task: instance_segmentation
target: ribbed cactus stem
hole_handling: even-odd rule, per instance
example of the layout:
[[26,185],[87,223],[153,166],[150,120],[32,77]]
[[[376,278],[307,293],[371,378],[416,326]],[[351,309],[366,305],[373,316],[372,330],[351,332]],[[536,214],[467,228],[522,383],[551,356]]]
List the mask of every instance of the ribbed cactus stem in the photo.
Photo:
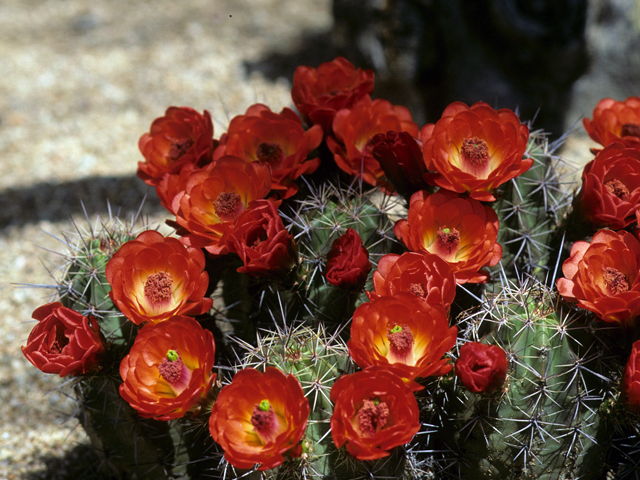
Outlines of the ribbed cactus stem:
[[593,347],[594,340],[582,325],[583,321],[561,305],[553,293],[539,281],[531,279],[519,286],[505,285],[497,295],[490,297],[472,321],[472,339],[499,346],[505,350],[510,361],[507,380],[502,390],[490,396],[470,393],[461,384],[448,390],[448,401],[444,404],[442,438],[445,445],[458,453],[461,463],[462,478],[493,479],[536,479],[551,480],[567,478],[599,479],[602,468],[605,440],[601,438],[600,418],[597,412],[602,398],[601,393],[608,380],[600,371],[601,365]]

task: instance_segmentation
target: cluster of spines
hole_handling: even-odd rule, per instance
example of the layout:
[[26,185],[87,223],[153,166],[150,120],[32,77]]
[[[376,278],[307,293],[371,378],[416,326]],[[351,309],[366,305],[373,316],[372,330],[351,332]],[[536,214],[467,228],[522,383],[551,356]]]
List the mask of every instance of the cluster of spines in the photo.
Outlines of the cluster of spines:
[[540,131],[533,131],[530,136],[525,157],[533,158],[533,166],[525,173],[511,180],[500,188],[497,202],[493,205],[500,220],[500,225],[498,241],[503,247],[502,267],[513,278],[516,272],[535,276],[541,280],[548,279],[550,266],[555,257],[554,249],[558,248],[558,226],[571,205],[572,193],[566,191],[564,178],[572,174],[567,161],[555,153],[564,142],[565,136],[549,144],[547,135]]
[[[500,345],[505,350],[510,361],[509,375],[503,389],[490,397],[470,393],[459,384],[439,382],[433,391],[438,403],[433,411],[435,424],[445,425],[440,434],[432,436],[437,445],[444,446],[452,451],[441,455],[442,478],[466,478],[472,470],[480,478],[540,478],[544,479],[569,478],[574,474],[591,475],[599,469],[592,462],[603,462],[605,449],[600,438],[602,431],[598,409],[610,380],[602,369],[602,363],[591,347],[594,340],[581,318],[561,305],[550,289],[536,279],[530,278],[520,285],[503,285],[498,293],[489,297],[475,314],[461,321],[461,342],[471,340]],[[444,467],[451,456],[459,456],[462,475]]]
[[[401,249],[393,233],[394,217],[404,213],[402,201],[398,198],[383,194],[377,189],[364,187],[360,181],[347,186],[341,186],[327,182],[318,187],[308,186],[309,193],[306,198],[296,201],[290,211],[285,211],[283,216],[298,245],[300,263],[298,292],[304,297],[305,310],[313,312],[315,319],[328,323],[342,323],[347,322],[353,312],[355,302],[367,299],[359,292],[347,292],[328,284],[324,276],[326,270],[327,256],[334,242],[350,228],[357,232],[369,254],[369,258],[374,268],[381,256]],[[365,288],[372,290],[370,282]]]

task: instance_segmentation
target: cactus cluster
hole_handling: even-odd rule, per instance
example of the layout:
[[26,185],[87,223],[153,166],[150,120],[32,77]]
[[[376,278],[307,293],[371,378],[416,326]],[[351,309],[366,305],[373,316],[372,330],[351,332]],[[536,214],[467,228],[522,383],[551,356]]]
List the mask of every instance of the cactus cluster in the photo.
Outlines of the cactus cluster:
[[[610,196],[596,208],[564,183],[567,166],[543,132],[531,132],[510,110],[453,102],[437,123],[418,128],[405,108],[370,98],[374,74],[358,70],[342,58],[314,70],[301,66],[292,95],[302,116],[286,108],[280,115],[259,104],[232,121],[226,134],[214,141],[210,115],[172,106],[139,141],[144,157],[137,175],[155,189],[176,230],[169,238],[143,227],[140,233],[114,215],[94,228],[80,229],[58,273],[57,300],[33,312],[39,324],[23,353],[44,372],[74,375],[67,386],[78,405],[77,415],[102,462],[101,473],[110,478],[139,479],[249,478],[254,479],[426,479],[563,480],[638,479],[639,423],[640,358],[632,365],[632,345],[639,335],[634,322],[640,308],[640,249],[634,217],[640,208],[627,205],[635,191],[624,183],[621,155],[632,147],[604,149],[613,172],[595,197]],[[588,206],[596,212],[589,219],[617,218],[627,231],[600,233],[581,216]],[[336,89],[313,96],[314,80],[327,75]],[[587,253],[591,234],[596,254]]]

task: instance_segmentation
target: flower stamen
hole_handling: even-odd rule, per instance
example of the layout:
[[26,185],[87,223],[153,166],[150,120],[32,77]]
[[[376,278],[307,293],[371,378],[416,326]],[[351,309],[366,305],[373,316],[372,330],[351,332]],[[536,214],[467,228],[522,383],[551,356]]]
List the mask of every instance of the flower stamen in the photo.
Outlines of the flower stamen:
[[158,367],[159,373],[164,380],[173,385],[173,384],[177,383],[181,376],[184,365],[179,354],[174,350],[169,350]]
[[363,404],[356,414],[357,423],[361,433],[365,436],[372,436],[386,426],[390,414],[388,406],[386,402],[375,399],[364,399]]
[[629,198],[629,191],[625,184],[618,179],[614,179],[605,183],[605,187],[607,188],[608,192],[622,200],[626,202]]
[[463,139],[461,150],[463,159],[475,166],[485,166],[490,157],[488,145],[485,141],[477,137]]
[[269,401],[266,399],[255,405],[251,417],[251,423],[256,431],[261,435],[265,435],[271,433],[276,423],[276,416],[272,406]]
[[388,331],[387,337],[390,343],[391,350],[395,350],[395,354],[405,354],[413,347],[413,336],[409,327],[397,325]]
[[273,165],[280,161],[282,159],[283,153],[282,148],[277,144],[270,144],[263,142],[257,147],[256,154],[260,162],[267,163]]
[[194,144],[194,140],[188,138],[183,139],[179,139],[172,141],[167,157],[174,162],[180,159]]
[[635,137],[640,137],[640,127],[638,124],[632,123],[627,123],[622,125],[620,137],[630,136]]
[[410,284],[408,291],[412,293],[418,297],[423,298],[427,297],[426,296],[426,292],[423,285],[421,284],[415,283]]
[[224,222],[233,221],[243,211],[243,207],[240,195],[235,192],[221,192],[213,203],[215,214]]
[[626,277],[623,273],[616,269],[611,267],[606,267],[603,275],[605,284],[607,288],[611,294],[616,294],[628,291],[629,289],[629,284]]
[[439,246],[447,252],[447,254],[451,254],[458,246],[460,242],[460,233],[456,228],[439,227],[437,234],[438,239],[437,240]]
[[150,302],[154,304],[166,302],[167,300],[171,299],[173,279],[171,275],[167,272],[162,271],[149,275],[144,286],[144,295]]

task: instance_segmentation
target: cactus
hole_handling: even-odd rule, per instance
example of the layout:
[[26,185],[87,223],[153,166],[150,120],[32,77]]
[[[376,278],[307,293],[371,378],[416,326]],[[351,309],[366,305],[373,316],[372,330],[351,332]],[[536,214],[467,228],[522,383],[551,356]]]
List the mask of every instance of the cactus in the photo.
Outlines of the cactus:
[[[492,396],[474,394],[452,381],[442,382],[436,411],[444,426],[436,437],[459,459],[460,478],[497,479],[547,479],[572,478],[597,479],[601,476],[608,440],[598,410],[606,392],[612,382],[595,339],[584,316],[563,306],[549,288],[536,279],[529,278],[519,285],[505,284],[497,294],[490,296],[477,312],[471,313],[460,322],[465,328],[462,338],[497,345],[505,350],[510,361],[509,373],[504,387]],[[447,472],[447,478],[457,478],[458,472]]]
[[534,158],[533,166],[525,173],[511,180],[501,188],[503,192],[493,206],[500,220],[500,228],[498,242],[504,247],[501,263],[508,275],[513,278],[516,271],[544,280],[550,277],[549,270],[556,258],[557,244],[552,245],[551,238],[557,243],[557,234],[559,222],[570,206],[572,198],[565,191],[565,176],[569,175],[567,161],[555,153],[566,139],[563,137],[550,144],[546,135],[540,131],[531,132],[525,157]]
[[[158,123],[140,142],[149,169],[138,174],[155,187],[163,203],[174,215],[184,245],[203,247],[207,259],[198,251],[197,296],[213,297],[202,304],[191,323],[214,332],[218,383],[203,367],[205,385],[186,391],[196,367],[186,372],[177,351],[166,345],[152,363],[148,360],[157,343],[131,355],[145,361],[128,367],[133,383],[144,376],[164,397],[190,397],[166,414],[152,408],[137,412],[120,395],[120,362],[129,353],[139,329],[136,323],[155,322],[158,316],[129,322],[111,301],[104,269],[116,250],[135,237],[132,224],[111,216],[95,228],[77,229],[78,241],[69,242],[56,293],[64,306],[96,318],[106,345],[105,359],[98,371],[82,372],[69,384],[78,403],[78,415],[109,476],[136,479],[150,478],[353,479],[563,479],[638,478],[637,453],[640,449],[639,417],[628,410],[621,392],[622,371],[636,330],[622,336],[619,329],[595,320],[594,315],[566,304],[551,289],[566,253],[565,232],[570,240],[586,237],[563,180],[568,165],[555,153],[565,138],[551,143],[541,131],[531,133],[525,155],[534,165],[515,179],[531,163],[518,158],[525,147],[526,129],[512,113],[503,133],[518,130],[518,148],[512,156],[509,139],[495,133],[495,142],[482,139],[484,126],[471,136],[463,127],[462,104],[455,104],[445,116],[453,118],[450,132],[433,133],[449,124],[445,121],[421,130],[426,152],[420,152],[419,143],[387,134],[381,141],[399,175],[434,182],[453,196],[470,197],[485,211],[494,208],[499,218],[499,246],[495,246],[496,217],[491,213],[491,237],[472,245],[489,254],[476,268],[492,265],[494,280],[482,285],[487,274],[472,277],[448,270],[445,259],[456,267],[472,244],[460,243],[461,236],[475,237],[474,214],[462,233],[442,224],[437,232],[442,268],[450,273],[430,292],[460,283],[455,300],[444,302],[458,333],[457,346],[448,354],[454,361],[466,341],[501,346],[510,362],[504,386],[484,394],[470,393],[452,372],[441,377],[391,381],[412,403],[401,409],[380,398],[379,383],[398,369],[365,371],[367,397],[352,397],[336,388],[333,394],[349,400],[354,409],[339,417],[354,434],[344,441],[336,431],[336,449],[329,429],[334,408],[329,392],[339,376],[356,371],[345,339],[352,314],[374,288],[367,255],[374,269],[382,256],[407,250],[394,236],[394,221],[407,215],[407,199],[387,193],[390,187],[370,156],[377,140],[365,138],[379,119],[373,108],[354,132],[329,135],[322,144],[317,124],[303,135],[297,121],[290,146],[269,122],[278,115],[257,105],[250,121],[266,122],[268,135],[254,146],[258,155],[245,161],[271,162],[269,172],[298,185],[276,184],[274,196],[265,200],[270,175],[242,186],[242,175],[202,176],[201,167],[234,146],[229,135],[213,143],[207,118],[190,109],[172,107],[166,112],[192,119]],[[137,274],[134,290],[159,309],[174,301],[171,275],[157,271]],[[237,392],[253,393],[262,374],[248,367],[285,379],[268,392],[293,385],[295,401],[237,404]],[[327,274],[330,252],[342,236],[350,241],[356,280],[345,286]],[[389,345],[386,359],[398,363],[414,361],[413,340],[428,350],[434,335],[417,338],[397,320],[388,332],[408,346]],[[434,303],[422,286],[423,269],[402,271],[403,289]],[[419,132],[404,110],[378,102],[399,127]],[[412,417],[400,440],[384,429],[395,422],[396,430],[407,424],[392,416],[394,407]],[[365,188],[357,176],[357,156],[347,155],[347,141],[362,155],[360,176],[385,188]],[[48,354],[62,355],[63,332],[49,330]],[[458,158],[439,158],[460,146],[442,143],[448,135],[463,142]],[[213,182],[234,181],[214,198],[206,197]],[[135,259],[152,270],[157,255],[144,253]],[[487,104],[469,112],[497,121]],[[237,374],[242,390],[219,390]],[[446,223],[456,207],[451,207],[429,224]],[[366,440],[379,443],[367,451],[353,446]],[[457,161],[468,170],[442,174]],[[265,189],[256,199],[244,202],[253,189]],[[338,113],[333,128],[345,127],[345,117]],[[207,368],[213,366],[213,341],[209,344]],[[185,332],[184,326],[167,336],[171,342]],[[387,280],[381,264],[378,291]],[[423,159],[429,169],[441,167],[444,171],[424,173]],[[161,322],[180,322],[166,312]],[[182,157],[195,161],[178,170]],[[303,434],[307,404],[311,412]],[[504,374],[506,361],[500,357],[500,372]],[[404,292],[406,301],[421,302]],[[419,426],[413,395],[419,404]],[[204,139],[176,138],[193,134]],[[231,429],[221,418],[236,422]],[[144,415],[171,421],[142,419]]]
[[[351,317],[357,303],[367,299],[360,291],[348,291],[329,284],[324,277],[326,265],[326,257],[334,242],[350,228],[357,232],[369,254],[371,262],[376,264],[378,258],[397,249],[398,245],[393,233],[392,215],[402,207],[399,198],[382,195],[377,189],[362,190],[362,184],[358,184],[340,187],[338,183],[325,183],[319,188],[309,187],[310,193],[305,199],[295,202],[293,212],[285,212],[283,216],[287,219],[297,242],[301,261],[298,275],[299,283],[296,287],[304,299],[305,309],[314,311],[310,321],[321,321],[328,324],[342,324]],[[364,288],[371,291],[371,282]]]

